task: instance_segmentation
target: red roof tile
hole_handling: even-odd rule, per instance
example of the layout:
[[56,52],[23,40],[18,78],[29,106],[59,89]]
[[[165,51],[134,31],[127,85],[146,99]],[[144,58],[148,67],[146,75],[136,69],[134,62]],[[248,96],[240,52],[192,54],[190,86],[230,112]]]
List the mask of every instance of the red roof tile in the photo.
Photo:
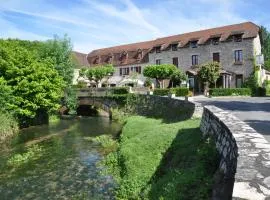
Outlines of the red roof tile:
[[[100,62],[99,64],[104,64],[104,59],[100,59],[101,58],[110,54],[114,55],[113,56],[113,63],[111,64],[118,65],[123,65],[132,64],[143,63],[148,61],[148,57],[147,53],[157,46],[162,46],[161,50],[165,50],[172,44],[178,43],[178,47],[184,47],[191,41],[198,40],[198,44],[201,45],[205,44],[210,38],[219,37],[221,42],[225,41],[232,35],[238,34],[242,34],[242,38],[245,39],[249,38],[253,38],[257,36],[259,31],[259,27],[251,22],[242,23],[226,26],[209,29],[176,35],[165,37],[155,39],[155,40],[130,44],[123,45],[117,46],[101,49],[94,50],[88,54],[87,58],[89,63],[93,64],[93,60],[95,60],[98,58]],[[140,48],[143,52],[143,56],[141,60],[138,60],[134,55]],[[125,51],[128,55],[127,60],[120,60],[120,54]]]

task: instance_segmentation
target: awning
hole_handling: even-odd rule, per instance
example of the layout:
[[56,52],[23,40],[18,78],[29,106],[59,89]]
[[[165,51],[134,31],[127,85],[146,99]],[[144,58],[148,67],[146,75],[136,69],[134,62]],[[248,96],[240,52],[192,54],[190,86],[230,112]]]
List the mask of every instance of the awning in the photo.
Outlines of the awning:
[[111,76],[108,80],[108,84],[113,84],[117,85],[118,84],[123,80],[123,77],[121,76]]

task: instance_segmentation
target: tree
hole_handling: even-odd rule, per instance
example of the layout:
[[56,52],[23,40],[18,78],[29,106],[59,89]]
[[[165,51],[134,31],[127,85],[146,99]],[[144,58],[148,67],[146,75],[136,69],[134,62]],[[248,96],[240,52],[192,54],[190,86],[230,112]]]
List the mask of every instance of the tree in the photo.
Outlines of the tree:
[[173,74],[176,70],[178,70],[174,65],[170,64],[163,64],[161,65],[149,65],[144,68],[143,75],[150,78],[155,78],[158,82],[160,87],[162,88],[164,87],[164,83],[163,83],[165,79],[170,79]]
[[173,87],[173,84],[178,85],[180,85],[182,81],[186,81],[187,80],[187,76],[183,71],[179,69],[180,70],[177,70],[173,73],[171,77],[172,85]]
[[63,95],[63,89],[65,86],[65,82],[58,72],[55,68],[55,63],[53,59],[49,57],[40,59],[38,55],[39,44],[35,42],[31,48],[27,47],[32,43],[28,42],[18,42],[18,40],[0,40],[0,73],[3,80],[1,84],[6,84],[12,91],[9,98],[15,101],[6,108],[13,111],[16,118],[18,118],[21,125],[26,126],[33,124],[34,120],[38,118],[42,114],[46,114],[54,111],[58,109],[60,105],[60,100]]
[[199,78],[205,83],[205,94],[208,89],[210,83],[215,84],[216,87],[216,82],[220,75],[220,70],[221,68],[220,63],[216,62],[209,62],[211,63],[207,63],[200,66],[198,74]]
[[261,37],[262,49],[262,53],[264,56],[265,62],[264,67],[268,70],[270,70],[270,33],[266,28],[262,26],[261,29]]
[[[85,72],[86,76],[89,80],[92,80],[96,82],[97,86],[97,88],[99,84],[102,79],[103,78],[110,75],[115,71],[113,66],[111,65],[105,65],[101,66],[95,66],[97,67],[90,68]],[[82,73],[84,73],[83,70]]]

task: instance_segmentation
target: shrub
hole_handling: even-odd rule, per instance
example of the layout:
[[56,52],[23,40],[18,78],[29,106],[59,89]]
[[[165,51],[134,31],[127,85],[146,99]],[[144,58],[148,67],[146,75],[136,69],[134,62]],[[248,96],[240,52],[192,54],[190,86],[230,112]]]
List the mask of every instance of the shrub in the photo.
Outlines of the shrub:
[[13,116],[5,112],[0,111],[0,122],[1,120],[0,129],[0,142],[12,137],[13,136],[18,133],[18,124],[16,120],[15,120]]
[[158,88],[154,90],[153,94],[155,95],[162,96],[166,96],[170,93],[170,89],[162,89]]
[[129,92],[129,87],[114,87],[110,89],[112,92],[112,94],[117,95],[124,94],[128,94]]
[[209,91],[209,95],[212,96],[251,96],[252,92],[250,88],[211,88]]
[[266,96],[266,88],[260,87],[258,87],[254,90],[253,95],[255,96],[262,97]]
[[171,88],[171,93],[175,93],[176,96],[188,96],[189,94],[189,89],[188,88],[184,88],[179,87],[175,88]]

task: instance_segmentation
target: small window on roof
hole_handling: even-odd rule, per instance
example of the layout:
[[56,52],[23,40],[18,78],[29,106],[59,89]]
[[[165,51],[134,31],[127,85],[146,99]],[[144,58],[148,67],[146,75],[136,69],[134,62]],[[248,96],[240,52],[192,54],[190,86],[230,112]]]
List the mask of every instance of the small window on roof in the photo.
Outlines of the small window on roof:
[[190,47],[193,48],[197,48],[198,46],[198,41],[191,41],[190,43]]
[[242,34],[237,34],[239,35],[234,35],[234,41],[237,42],[241,42],[242,40]]
[[157,46],[155,49],[156,49],[156,53],[161,53],[161,46]]
[[173,44],[171,45],[172,51],[177,51],[178,47],[178,46],[177,42],[176,44]]
[[219,38],[217,36],[216,38],[212,38],[212,44],[214,45],[218,45],[219,43]]

